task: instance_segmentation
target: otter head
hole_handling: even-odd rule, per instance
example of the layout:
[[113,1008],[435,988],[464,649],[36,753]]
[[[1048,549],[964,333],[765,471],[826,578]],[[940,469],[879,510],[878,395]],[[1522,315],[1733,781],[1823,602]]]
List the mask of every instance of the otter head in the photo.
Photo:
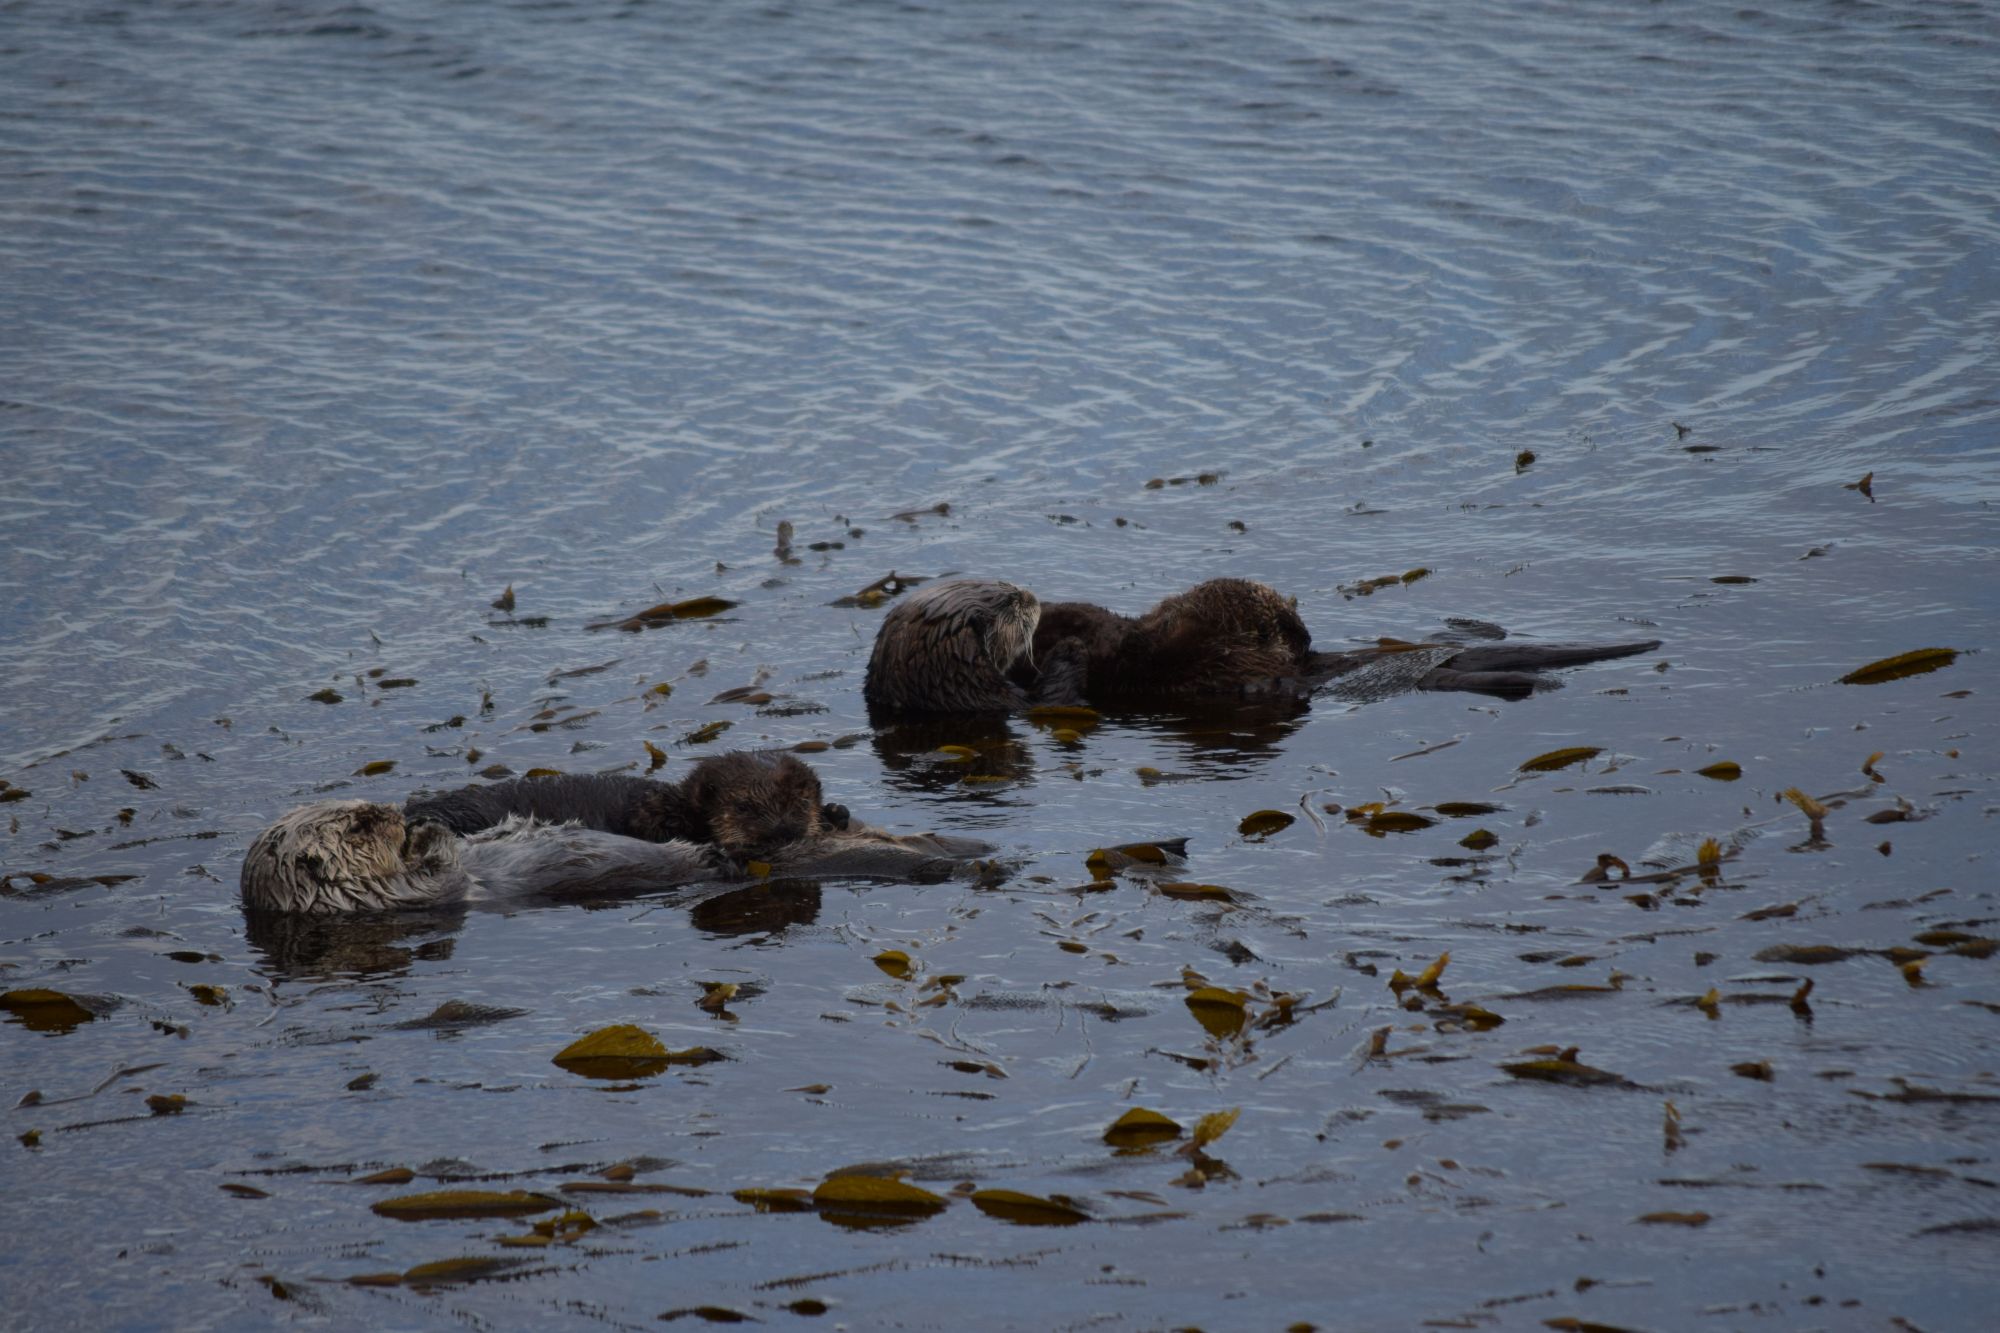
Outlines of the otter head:
[[811,767],[791,755],[739,752],[703,759],[682,782],[684,798],[712,842],[732,857],[766,859],[783,848],[819,838],[847,820],[845,808],[825,802],[819,778]]
[[290,811],[258,835],[246,852],[240,876],[244,903],[251,908],[319,914],[435,905],[463,896],[470,883],[459,863],[458,839],[440,824],[430,821],[407,822],[396,807],[355,800],[320,801]]
[[864,697],[872,709],[919,713],[1006,712],[1022,703],[1021,691],[1007,680],[1009,669],[1030,656],[1041,607],[1031,591],[1006,582],[961,580],[928,585],[911,594],[888,613],[877,636],[864,685]]

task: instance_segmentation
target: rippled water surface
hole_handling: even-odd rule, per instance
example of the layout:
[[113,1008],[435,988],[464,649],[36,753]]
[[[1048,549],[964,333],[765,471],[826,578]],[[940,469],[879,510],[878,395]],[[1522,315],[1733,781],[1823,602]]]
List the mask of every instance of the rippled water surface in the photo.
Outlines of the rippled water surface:
[[[6,1327],[650,1326],[661,1313],[874,1327],[1533,1327],[1562,1318],[1635,1328],[1985,1326],[2000,1226],[1993,747],[2000,476],[2000,15],[1991,4],[1531,5],[97,3],[0,3],[0,779],[0,986],[84,996],[93,1021],[2,1025]],[[390,801],[502,767],[677,772],[713,748],[808,744],[831,796],[881,825],[983,835],[1020,863],[1003,887],[798,884],[355,928],[251,933],[234,896],[245,842],[281,809],[324,791]],[[989,575],[1132,612],[1203,578],[1234,573],[1292,592],[1322,646],[1424,635],[1467,615],[1537,638],[1665,640],[1522,703],[1430,693],[1279,715],[1110,716],[1072,742],[1034,726],[871,732],[859,683],[881,610],[833,603],[889,573]],[[750,1208],[731,1190],[802,1187],[866,1163],[953,1198],[942,1213],[879,1229]],[[502,1244],[534,1219],[387,1220],[371,1203],[444,1184],[550,1192],[605,1224],[541,1247]],[[729,1057],[625,1085],[579,1078],[549,1060],[578,1035],[618,1022]],[[1083,858],[1105,843],[1187,836],[1186,880],[1230,887],[1236,906],[1165,896],[1142,874],[1093,884]],[[1198,1154],[1113,1152],[1101,1131],[1129,1108],[1240,1118]],[[1218,1039],[1185,1005],[1184,969],[1251,996],[1249,1014],[1292,1018]],[[1091,1219],[1061,1230],[987,1216],[965,1185],[1071,1197]],[[715,594],[733,610],[634,634],[585,627],[662,601]],[[1860,664],[1923,646],[1963,650],[1946,669],[1873,686],[1834,683]],[[1540,1046],[1620,1076],[1596,1087],[1509,1077]],[[1381,837],[1326,809],[1377,801],[1438,822]],[[1644,881],[1712,837],[1732,852],[1713,875]],[[458,1258],[507,1260],[382,1287],[348,1281]],[[1583,766],[1524,775],[1521,761],[1564,745],[1599,748]],[[413,1027],[450,1000],[516,1014]],[[731,1022],[695,1005],[711,981],[739,983]],[[941,740],[980,746],[978,781],[929,750]],[[1260,842],[1237,821],[1267,807],[1297,820]],[[1577,882],[1607,852],[1643,882]],[[622,1162],[634,1194],[576,1192]],[[1435,991],[1389,989],[1450,952]],[[1445,1009],[1468,1002],[1506,1020],[1480,1031]],[[907,982],[870,961],[889,947],[916,960]],[[1785,788],[1830,806],[1816,834]],[[708,702],[755,681],[772,705]],[[1815,964],[1779,945],[1862,950]],[[398,1166],[407,1186],[347,1183]]]

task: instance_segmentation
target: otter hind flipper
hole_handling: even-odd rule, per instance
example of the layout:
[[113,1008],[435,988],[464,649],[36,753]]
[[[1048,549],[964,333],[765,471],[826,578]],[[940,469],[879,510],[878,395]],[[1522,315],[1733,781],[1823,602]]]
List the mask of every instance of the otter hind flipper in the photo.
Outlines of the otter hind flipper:
[[1442,665],[1456,672],[1469,673],[1544,671],[1624,657],[1655,650],[1661,646],[1659,639],[1613,644],[1551,644],[1504,642],[1465,648]]

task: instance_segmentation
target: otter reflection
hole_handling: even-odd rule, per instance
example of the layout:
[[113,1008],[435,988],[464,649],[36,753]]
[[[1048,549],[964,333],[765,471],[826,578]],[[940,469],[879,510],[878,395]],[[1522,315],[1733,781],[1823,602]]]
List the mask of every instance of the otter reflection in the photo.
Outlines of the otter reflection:
[[1006,583],[964,580],[931,585],[891,610],[878,635],[863,691],[875,720],[906,716],[1014,711],[1040,704],[1142,709],[1184,706],[1195,699],[1260,698],[1302,703],[1329,685],[1360,699],[1407,689],[1469,691],[1513,699],[1561,684],[1548,671],[1652,650],[1658,640],[1605,644],[1392,644],[1339,652],[1317,652],[1292,600],[1253,580],[1225,578],[1203,582],[1132,618],[1086,602],[1039,603],[1029,591]]

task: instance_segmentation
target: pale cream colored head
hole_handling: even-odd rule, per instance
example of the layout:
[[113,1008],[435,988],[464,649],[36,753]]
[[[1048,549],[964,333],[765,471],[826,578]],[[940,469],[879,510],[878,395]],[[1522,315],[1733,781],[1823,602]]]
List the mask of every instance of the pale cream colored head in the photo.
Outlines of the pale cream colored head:
[[1039,602],[1030,590],[1000,581],[960,580],[930,584],[916,591],[889,611],[876,638],[863,694],[870,707],[891,712],[954,713],[1006,711],[1021,705],[1024,696],[1006,675],[1016,663],[1031,657],[1034,634],[1041,615]]
[[465,896],[471,881],[460,864],[459,840],[440,824],[424,821],[409,825],[396,807],[356,800],[328,800],[293,809],[259,834],[246,853],[241,870],[241,890],[246,907],[268,910],[324,914],[439,905]]

